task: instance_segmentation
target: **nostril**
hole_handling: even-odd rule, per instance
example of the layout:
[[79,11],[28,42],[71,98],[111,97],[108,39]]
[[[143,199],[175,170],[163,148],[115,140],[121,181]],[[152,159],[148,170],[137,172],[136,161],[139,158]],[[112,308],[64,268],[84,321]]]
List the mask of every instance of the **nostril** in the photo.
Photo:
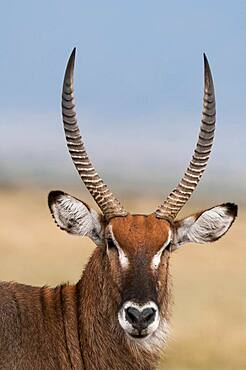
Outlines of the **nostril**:
[[141,320],[144,322],[149,325],[150,324],[154,321],[155,317],[156,311],[154,308],[150,307],[145,309],[144,309],[142,313],[141,314]]
[[137,338],[143,338],[149,335],[155,331],[158,327],[160,322],[160,318],[159,309],[156,303],[152,301],[150,301],[144,304],[139,304],[133,301],[126,301],[120,309],[118,313],[118,318],[120,326],[124,329],[124,331],[132,337]]
[[129,307],[125,310],[126,314],[126,318],[128,322],[129,321],[132,324],[137,324],[140,320],[141,312],[135,308],[133,307]]
[[146,308],[143,310],[138,310],[137,308],[130,306],[125,311],[126,320],[135,328],[139,330],[141,330],[147,328],[155,319],[156,311],[154,308],[150,307]]

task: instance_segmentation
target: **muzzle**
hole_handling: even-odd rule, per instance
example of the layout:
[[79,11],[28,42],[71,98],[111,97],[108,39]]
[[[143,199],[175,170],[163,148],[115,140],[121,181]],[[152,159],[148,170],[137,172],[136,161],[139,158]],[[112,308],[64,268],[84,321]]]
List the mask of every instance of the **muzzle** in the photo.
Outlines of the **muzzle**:
[[130,337],[140,339],[146,338],[156,331],[159,325],[160,319],[159,310],[156,304],[152,301],[148,302],[144,304],[138,304],[131,301],[126,301],[123,305],[118,313],[119,322],[121,326]]

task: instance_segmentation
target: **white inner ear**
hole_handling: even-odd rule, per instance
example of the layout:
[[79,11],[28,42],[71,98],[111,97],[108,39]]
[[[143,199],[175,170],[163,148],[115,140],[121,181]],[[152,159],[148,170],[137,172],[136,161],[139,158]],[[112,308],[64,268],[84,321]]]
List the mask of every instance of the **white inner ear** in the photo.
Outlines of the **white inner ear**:
[[51,210],[54,218],[58,226],[62,229],[66,231],[71,234],[90,237],[97,245],[101,245],[103,238],[103,231],[102,222],[100,216],[96,211],[88,209],[86,205],[81,201],[67,194],[60,194],[57,198],[51,205]]
[[211,242],[216,240],[226,233],[229,228],[234,220],[234,216],[229,214],[227,208],[224,206],[217,206],[209,210],[205,211],[196,219],[195,215],[183,220],[177,231],[177,248],[183,244],[188,242],[203,243]]
[[168,237],[167,239],[161,248],[154,256],[151,263],[151,268],[154,270],[156,270],[159,266],[161,260],[161,256],[165,248],[167,247],[171,240],[172,234],[172,232],[170,228],[168,232]]
[[200,243],[204,243],[212,241],[217,239],[221,236],[227,231],[231,224],[234,218],[228,214],[227,208],[218,206],[204,212],[193,225],[189,228],[187,233],[188,239],[194,242]]
[[92,230],[93,226],[93,220],[89,211],[85,205],[80,201],[76,199],[69,195],[65,195],[59,197],[57,201],[52,205],[52,209],[55,220],[60,227],[73,234],[83,236],[87,234]]
[[112,226],[111,224],[109,227],[110,234],[112,239],[114,243],[117,248],[119,257],[119,261],[121,265],[122,269],[127,269],[129,265],[129,260],[127,256],[124,252],[122,248],[120,246],[115,237],[113,233]]

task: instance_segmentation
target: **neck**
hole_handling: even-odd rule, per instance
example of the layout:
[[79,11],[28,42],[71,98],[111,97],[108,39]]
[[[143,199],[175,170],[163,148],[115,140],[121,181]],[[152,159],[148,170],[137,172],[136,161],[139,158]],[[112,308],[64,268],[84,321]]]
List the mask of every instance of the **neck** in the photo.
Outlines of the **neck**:
[[135,370],[146,370],[154,369],[159,356],[159,348],[163,343],[163,339],[159,339],[165,335],[166,326],[161,328],[159,333],[153,335],[152,344],[151,339],[147,339],[145,344],[137,343],[133,340],[128,338],[118,322],[118,312],[120,301],[120,295],[117,287],[112,280],[108,260],[106,255],[103,249],[97,248],[94,252],[89,262],[86,267],[82,277],[77,286],[77,290],[79,294],[79,305],[80,309],[79,318],[80,341],[82,354],[85,368],[92,370],[96,369],[105,370],[113,367],[116,370],[126,370],[130,369]]

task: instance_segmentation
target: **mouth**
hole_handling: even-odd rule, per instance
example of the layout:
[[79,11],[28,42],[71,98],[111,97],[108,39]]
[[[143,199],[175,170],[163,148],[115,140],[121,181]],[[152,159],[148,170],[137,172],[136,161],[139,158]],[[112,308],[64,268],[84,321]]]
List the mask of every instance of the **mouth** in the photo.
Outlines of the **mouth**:
[[147,333],[141,333],[141,332],[137,334],[132,333],[130,334],[129,332],[129,336],[135,339],[143,339],[149,336],[149,334]]

